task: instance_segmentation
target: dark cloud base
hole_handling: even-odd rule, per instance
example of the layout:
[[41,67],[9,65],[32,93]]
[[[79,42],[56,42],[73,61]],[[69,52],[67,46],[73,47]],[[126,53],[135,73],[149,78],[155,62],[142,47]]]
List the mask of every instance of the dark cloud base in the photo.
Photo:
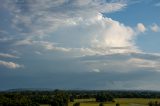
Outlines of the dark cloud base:
[[[159,82],[157,82],[159,79],[159,73],[155,72],[140,70],[137,72],[120,73],[114,72],[108,72],[98,73],[88,72],[84,73],[78,72],[56,73],[52,72],[39,72],[32,74],[25,72],[13,72],[7,71],[3,72],[0,76],[0,82],[1,86],[0,90],[10,89],[23,88],[40,88],[59,89],[84,89],[99,90],[103,89],[105,90],[110,89],[117,90],[121,89],[125,89],[136,90],[134,89],[141,90],[152,90],[157,89]],[[150,84],[151,85],[155,85],[155,89],[154,86],[151,88]]]

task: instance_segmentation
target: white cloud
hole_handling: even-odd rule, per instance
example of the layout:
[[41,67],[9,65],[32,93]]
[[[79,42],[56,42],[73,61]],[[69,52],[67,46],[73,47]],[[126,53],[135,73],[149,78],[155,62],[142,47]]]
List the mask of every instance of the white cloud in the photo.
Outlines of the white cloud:
[[[10,11],[13,15],[13,22],[14,26],[20,28],[21,34],[27,33],[23,40],[17,41],[15,45],[39,45],[47,50],[51,50],[69,52],[69,51],[73,52],[80,51],[84,55],[106,54],[119,53],[124,53],[141,52],[135,44],[134,39],[138,33],[131,27],[127,26],[122,23],[103,16],[102,13],[108,13],[112,12],[119,11],[127,6],[126,0],[116,0],[108,2],[104,0],[74,0],[76,1],[64,0],[57,1],[49,0],[45,1],[41,0],[35,0],[34,2],[31,0],[27,1],[23,0],[26,3],[10,1],[6,5],[11,7]],[[54,44],[54,42],[48,42],[46,39],[47,37],[56,36],[64,31],[62,38],[69,39],[67,42],[59,41],[63,43],[61,47]],[[140,32],[145,32],[146,30],[145,26],[141,23],[137,23],[137,30]],[[71,47],[65,46],[69,44],[75,45],[71,43],[74,42],[80,46],[78,47]],[[25,5],[29,7],[28,9],[19,8],[21,5]],[[75,36],[78,34],[76,41],[73,36]],[[70,28],[70,31],[66,30]],[[82,28],[82,31],[78,30]],[[45,37],[45,41],[43,40]]]
[[[77,50],[77,48],[85,54],[81,54],[86,56],[86,53],[98,54],[120,53],[133,52],[137,52],[139,51],[136,46],[134,41],[135,33],[134,29],[119,22],[103,16],[102,13],[108,13],[112,12],[119,11],[127,6],[126,0],[114,0],[109,1],[101,0],[74,0],[76,1],[64,0],[57,1],[49,0],[45,1],[41,0],[36,0],[34,2],[30,0],[24,3],[9,1],[7,5],[11,7],[10,12],[14,14],[13,22],[14,26],[22,29],[19,31],[23,32],[23,29],[28,33],[26,38],[22,40],[16,42],[16,45],[31,45],[35,44],[35,39],[41,39],[40,44],[36,43],[38,45],[43,46],[46,50],[69,51],[73,50]],[[83,47],[82,45],[86,46],[83,42],[78,41],[75,43],[81,43],[79,47],[59,47],[51,43],[47,43],[46,41],[42,42],[44,37],[49,36],[56,36],[51,34],[55,32],[59,33],[63,32],[60,30],[70,28],[72,33],[68,31],[65,32],[63,37],[71,40],[68,42],[64,42],[64,45],[75,42],[70,36],[76,36],[77,34],[81,34],[79,40],[83,41],[88,42],[87,47]],[[146,30],[143,24],[139,23],[138,26],[138,31],[143,32]],[[18,8],[22,5],[30,6],[28,9]],[[86,31],[79,31],[80,28],[86,29]],[[91,37],[87,40],[86,37]]]
[[99,72],[101,71],[98,69],[93,69],[92,72],[100,73]]
[[[38,45],[46,49],[47,50],[51,50],[67,52],[71,52],[78,56],[81,55],[92,55],[99,54],[103,55],[106,54],[121,53],[125,53],[140,52],[136,46],[134,41],[134,37],[135,39],[137,33],[132,28],[121,23],[110,18],[105,17],[104,18],[102,14],[98,13],[97,15],[91,18],[87,19],[80,19],[78,23],[77,23],[75,27],[64,27],[64,31],[61,29],[56,31],[59,33],[63,32],[61,37],[67,39],[68,39],[69,42],[64,42],[64,46],[65,44],[69,44],[73,42],[80,45],[80,46],[80,47],[62,47],[57,46],[57,44],[53,42],[50,42],[41,40],[32,40],[32,38],[29,38],[22,40],[16,42],[16,45],[34,45],[34,46]],[[75,42],[75,39],[73,40],[71,40],[72,36],[74,36],[78,37],[76,40],[79,40]],[[89,43],[86,45],[90,45],[87,47],[81,47],[85,43]],[[86,29],[86,30],[76,32],[81,28]],[[70,28],[71,32],[66,29]],[[77,36],[75,35],[79,34],[79,36]],[[81,42],[81,41],[85,41],[86,42]],[[87,39],[85,38],[88,37]]]
[[146,27],[143,25],[145,24],[139,23],[137,25],[137,30],[140,32],[145,32],[146,31]]
[[5,53],[0,53],[0,57],[7,58],[20,58],[16,56],[11,54]]
[[24,40],[20,40],[16,42],[15,43],[16,46],[30,45],[36,46],[40,46],[47,50],[59,51],[66,52],[70,51],[70,48],[59,47],[55,45],[57,44],[55,43],[54,43],[47,41],[38,41],[30,39],[22,39]]
[[54,44],[47,42],[45,42],[41,44],[44,48],[48,50],[59,51],[67,52],[71,50],[68,48],[60,47],[54,46]]
[[[107,2],[103,0],[89,0],[85,1],[81,0],[68,1],[64,0],[49,0],[45,1],[41,0],[36,0],[34,1],[30,0],[28,1],[24,1],[25,3],[18,1],[16,2],[12,1],[8,1],[5,6],[10,6],[9,10],[13,15],[13,22],[14,26],[20,29],[21,34],[27,33],[23,40],[20,40],[15,43],[15,45],[40,45],[47,50],[51,50],[62,51],[66,52],[69,51],[80,51],[84,55],[106,54],[119,53],[123,53],[140,52],[135,44],[134,39],[139,32],[145,32],[146,30],[145,26],[141,23],[138,23],[137,26],[138,33],[131,27],[127,26],[122,23],[103,16],[102,13],[108,13],[112,12],[119,11],[127,6],[127,2],[124,0],[116,0]],[[62,38],[69,39],[68,42],[63,42],[63,45],[60,47],[54,44],[54,42],[43,41],[43,38],[47,36],[57,36],[53,33],[58,32],[63,34]],[[76,44],[81,43],[78,47],[66,47],[67,44],[72,44],[72,42],[76,42]],[[80,33],[82,34],[77,37],[77,41],[73,40],[73,36],[75,36]],[[27,9],[19,8],[22,5],[30,6]],[[70,31],[66,31],[62,32],[63,29],[70,29]],[[87,29],[80,32],[80,29]]]
[[[10,7],[9,10],[13,15],[12,26],[19,30],[21,32],[26,31],[30,33],[29,35],[34,36],[32,35],[40,37],[45,36],[54,31],[58,28],[60,27],[74,25],[78,22],[80,18],[84,19],[88,19],[93,17],[94,16],[98,13],[106,13],[118,11],[126,7],[127,3],[123,0],[116,0],[108,2],[107,2],[103,0],[44,0],[33,0],[35,1],[29,0],[24,0],[23,2],[19,1],[16,1],[18,2],[8,0],[7,2],[6,0],[6,8]],[[25,4],[26,9],[22,9]]]
[[160,27],[156,24],[154,24],[150,27],[153,32],[157,32],[160,31]]
[[70,48],[66,48],[57,46],[56,43],[54,43],[46,41],[32,41],[32,45],[39,46],[40,46],[47,50],[51,51],[55,51],[68,52],[70,51]]
[[102,50],[102,52],[109,53],[118,53],[131,52],[135,52],[137,51],[136,46],[134,42],[134,39],[136,34],[132,28],[128,26],[126,26],[123,24],[117,21],[113,20],[109,18],[104,17],[100,20],[99,20],[101,23],[101,25],[99,26],[101,29],[99,33],[96,33],[95,38],[93,38],[92,42],[92,46],[93,48],[97,48],[97,50]]
[[14,45],[18,45],[16,46],[23,45],[31,45],[32,44],[32,40],[27,38],[28,39],[18,40],[17,43],[16,41]]
[[38,51],[35,51],[35,54],[40,55],[42,55],[42,53]]
[[0,60],[0,66],[3,66],[7,68],[14,69],[23,67],[23,66],[13,62],[8,62]]

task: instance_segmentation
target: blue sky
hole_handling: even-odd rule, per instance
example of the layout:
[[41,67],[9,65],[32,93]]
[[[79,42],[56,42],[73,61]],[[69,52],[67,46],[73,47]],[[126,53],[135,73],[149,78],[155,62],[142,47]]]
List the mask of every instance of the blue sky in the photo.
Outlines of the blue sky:
[[160,85],[159,79],[160,71],[160,50],[159,46],[160,34],[160,0],[77,0],[5,0],[1,0],[0,9],[0,85],[1,83],[0,90],[19,88],[36,88],[69,89],[109,89],[152,90],[160,90]]

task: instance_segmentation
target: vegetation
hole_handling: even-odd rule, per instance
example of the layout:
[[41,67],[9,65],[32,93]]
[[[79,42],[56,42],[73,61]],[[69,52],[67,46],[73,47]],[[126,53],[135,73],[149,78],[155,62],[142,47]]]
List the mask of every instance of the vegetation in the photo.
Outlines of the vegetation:
[[4,95],[2,96],[1,94],[0,99],[0,106],[39,106],[39,104],[35,102],[31,101],[31,99],[27,97],[17,94],[6,94],[8,95]]
[[77,102],[72,105],[74,106],[80,106],[80,104],[81,103]]
[[102,103],[100,103],[99,106],[104,106],[104,104]]
[[53,91],[12,91],[0,92],[0,106],[127,106],[137,104],[135,105],[140,104],[140,106],[160,106],[160,98],[160,92],[146,91],[79,91],[73,90],[75,91],[69,91],[55,90]]
[[69,98],[67,94],[68,93],[66,93],[62,91],[55,91],[55,93],[53,97],[53,99],[52,99],[50,104],[52,105],[50,106],[68,106],[68,102]]
[[160,106],[160,101],[158,104],[158,101],[152,102],[154,101],[150,101],[148,104],[148,106]]
[[108,102],[106,101],[113,102],[114,101],[113,97],[111,95],[104,93],[100,93],[98,94],[97,94],[96,98],[96,102]]
[[116,106],[120,106],[120,104],[118,103],[116,103]]
[[74,102],[74,97],[72,96],[70,96],[70,102]]

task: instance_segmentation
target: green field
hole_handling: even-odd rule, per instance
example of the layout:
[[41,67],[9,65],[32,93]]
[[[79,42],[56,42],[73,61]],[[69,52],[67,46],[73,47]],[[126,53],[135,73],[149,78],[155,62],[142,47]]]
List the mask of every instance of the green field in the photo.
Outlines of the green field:
[[[160,102],[160,99],[150,99],[136,98],[130,98],[132,99],[128,98],[119,98],[114,100],[116,101],[114,103],[110,102],[108,102],[104,103],[104,106],[114,106],[117,104],[115,103],[120,103],[120,106],[148,106],[148,102],[153,101],[153,102],[156,101]],[[78,99],[74,101],[76,102],[80,102],[81,104],[81,106],[97,106],[100,104],[96,102],[95,103],[95,99]],[[73,103],[69,103],[69,106],[73,106]]]
[[[156,101],[160,102],[160,99],[150,99],[136,98],[119,98],[114,100],[116,101],[114,103],[110,102],[108,102],[104,103],[104,106],[114,106],[117,104],[115,103],[120,103],[120,106],[148,106],[148,102],[153,101],[153,102]],[[99,106],[99,103],[95,102],[95,99],[76,99],[75,102],[69,103],[69,106],[73,106],[73,103],[78,102],[80,102],[80,106]],[[50,106],[48,105],[40,105],[43,106]]]

